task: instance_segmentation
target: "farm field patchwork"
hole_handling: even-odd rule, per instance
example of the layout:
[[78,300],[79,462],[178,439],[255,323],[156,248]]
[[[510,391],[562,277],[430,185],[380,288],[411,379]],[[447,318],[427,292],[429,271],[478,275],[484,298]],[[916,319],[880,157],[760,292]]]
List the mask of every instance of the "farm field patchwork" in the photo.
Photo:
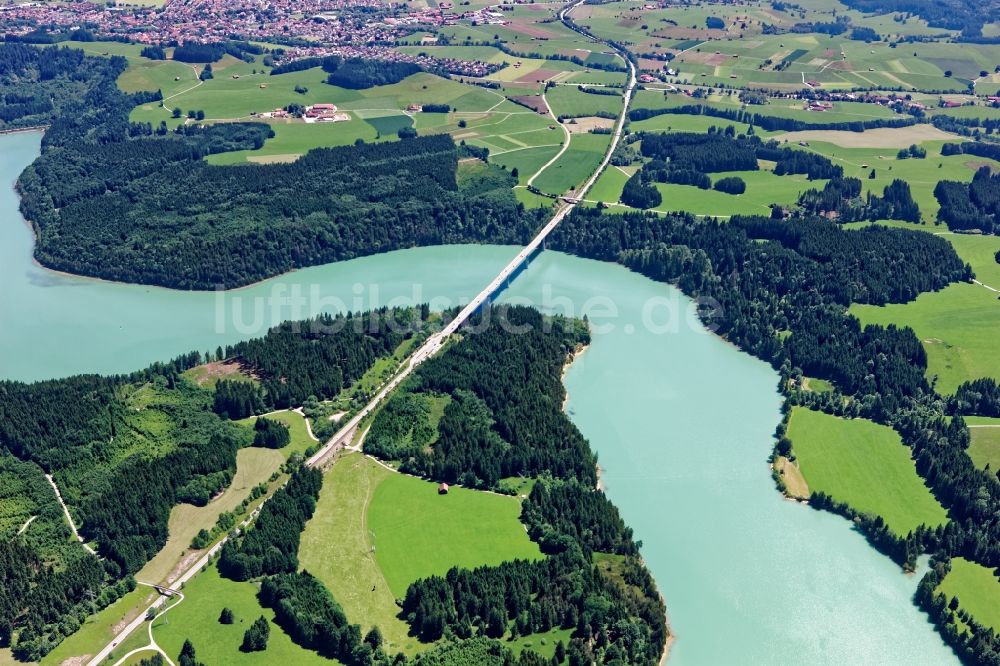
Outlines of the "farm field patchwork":
[[800,407],[794,407],[789,424],[788,435],[803,476],[813,492],[822,491],[837,501],[845,502],[856,510],[881,516],[894,533],[903,536],[920,525],[936,526],[947,522],[947,514],[918,476],[909,450],[893,429],[862,419],[845,419]]

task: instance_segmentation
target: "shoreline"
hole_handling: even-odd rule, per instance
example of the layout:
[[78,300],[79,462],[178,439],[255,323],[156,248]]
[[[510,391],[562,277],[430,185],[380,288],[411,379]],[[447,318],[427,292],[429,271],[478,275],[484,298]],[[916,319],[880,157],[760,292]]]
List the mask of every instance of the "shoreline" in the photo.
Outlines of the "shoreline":
[[40,126],[35,126],[20,128],[16,128],[0,130],[0,136],[14,134],[33,132],[39,132],[44,133],[49,127],[49,125],[38,125]]
[[[671,649],[676,638],[670,621],[669,614],[666,610],[667,606],[666,598],[657,583],[657,592],[664,606],[664,616],[667,633],[662,653],[658,662],[659,666],[663,666],[667,663]],[[579,359],[590,347],[592,343],[588,343],[579,346],[570,354],[563,365],[560,380],[564,386],[565,394],[561,410],[565,413],[571,396],[565,386],[565,382],[568,371],[575,361]],[[605,486],[602,480],[603,470],[600,463],[596,464],[597,482],[595,487],[597,491],[605,492]],[[644,566],[649,569],[640,553],[639,557]]]

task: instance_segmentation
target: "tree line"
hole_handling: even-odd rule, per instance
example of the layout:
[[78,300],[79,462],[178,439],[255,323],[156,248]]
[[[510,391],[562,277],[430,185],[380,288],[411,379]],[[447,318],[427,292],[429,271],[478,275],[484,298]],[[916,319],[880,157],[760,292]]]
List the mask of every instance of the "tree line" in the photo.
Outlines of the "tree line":
[[298,551],[301,532],[314,511],[323,479],[321,471],[301,466],[282,488],[275,492],[269,501],[264,504],[252,526],[236,537],[229,540],[223,547],[218,563],[220,573],[233,580],[244,581],[264,575],[294,572],[298,567]]
[[726,109],[700,104],[690,104],[657,109],[636,108],[629,111],[628,116],[629,121],[639,121],[665,114],[704,115],[747,124],[768,131],[837,130],[860,132],[870,129],[889,127],[906,127],[916,124],[917,120],[911,117],[877,118],[860,121],[840,122],[807,122],[790,118],[784,118],[763,114],[745,109]]
[[[939,204],[938,220],[945,223],[949,229],[957,231],[978,231],[989,234],[997,234],[1000,229],[1000,175],[994,175],[988,165],[979,168],[970,183],[943,180],[938,182],[934,190],[934,194]],[[972,154],[987,153],[1000,155],[1000,151],[978,151]]]

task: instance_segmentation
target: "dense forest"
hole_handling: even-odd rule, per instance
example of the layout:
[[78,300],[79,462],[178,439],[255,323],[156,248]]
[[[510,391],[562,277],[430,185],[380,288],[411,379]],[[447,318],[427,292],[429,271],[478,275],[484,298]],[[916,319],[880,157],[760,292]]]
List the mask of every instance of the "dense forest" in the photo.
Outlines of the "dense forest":
[[[576,479],[589,486],[596,484],[595,459],[585,440],[560,410],[566,393],[560,381],[560,370],[569,352],[588,341],[589,332],[574,321],[558,318],[545,321],[539,312],[526,308],[503,308],[484,311],[472,323],[482,329],[454,344],[447,352],[422,364],[400,393],[394,396],[373,423],[364,447],[374,455],[402,461],[402,470],[442,481],[480,488],[497,489],[503,477],[534,476],[546,471],[559,478]],[[449,398],[438,423],[432,423],[426,400],[438,396]],[[507,331],[512,327],[524,333],[512,337]]]
[[[260,148],[272,132],[261,124],[186,125],[175,131],[128,122],[128,114],[134,105],[159,99],[159,93],[124,94],[114,83],[126,64],[123,58],[88,59],[79,51],[60,49],[58,58],[43,59],[44,49],[24,44],[0,45],[0,61],[31,80],[53,81],[45,96],[52,99],[53,109],[28,113],[32,101],[21,88],[5,90],[2,99],[17,126],[49,122],[40,157],[18,179],[22,212],[33,225],[37,238],[35,256],[41,263],[60,270],[109,279],[191,289],[240,286],[301,266],[342,260],[411,246],[463,242],[524,242],[539,224],[541,212],[524,210],[502,178],[492,179],[493,188],[467,192],[457,183],[457,148],[446,134],[401,142],[314,150],[293,164],[213,166],[201,159],[211,153]],[[370,63],[324,59],[321,65],[357,82],[372,74]],[[246,58],[253,51],[234,41],[218,46]]]
[[243,581],[266,575],[295,572],[298,567],[298,551],[300,535],[307,521],[312,516],[323,480],[322,474],[319,470],[302,467],[292,475],[291,479],[264,504],[252,526],[224,545],[218,563],[220,572],[225,576],[234,580]]
[[350,58],[341,62],[337,60],[334,68],[334,62],[327,58],[323,64],[324,70],[330,72],[327,78],[327,83],[349,89],[365,89],[377,86],[397,83],[407,77],[421,71],[420,66],[414,63],[373,60],[358,58]]
[[[322,400],[334,398],[346,387],[354,383],[380,358],[391,355],[402,342],[420,331],[429,313],[423,308],[383,308],[365,313],[341,315],[322,315],[309,321],[285,322],[269,330],[265,336],[227,346],[223,351],[223,357],[235,361],[260,379],[258,383],[230,382],[215,393],[215,410],[232,418],[242,418],[261,411],[301,406],[310,395]],[[227,400],[230,391],[235,398]]]
[[314,650],[327,657],[338,659],[345,663],[371,664],[373,652],[380,646],[373,641],[362,641],[360,626],[349,623],[343,611],[322,583],[307,572],[287,572],[264,578],[258,597],[263,605],[274,609],[277,622],[297,644]]
[[[914,455],[917,471],[951,516],[945,527],[923,528],[902,538],[892,535],[878,517],[859,516],[859,523],[874,545],[901,563],[912,565],[918,553],[928,551],[943,557],[962,556],[991,568],[1000,564],[1000,483],[994,473],[977,469],[966,453],[970,435],[961,418],[947,419],[948,402],[941,400],[925,377],[927,355],[911,328],[863,326],[845,311],[850,303],[906,302],[923,293],[972,276],[946,241],[923,232],[877,227],[846,231],[823,219],[733,218],[730,222],[698,221],[687,215],[656,217],[640,213],[610,215],[594,210],[576,210],[550,237],[548,246],[583,256],[618,262],[656,280],[675,283],[688,294],[715,302],[707,320],[719,334],[773,365],[782,375],[781,387],[790,401],[840,415],[869,418],[895,428]],[[997,642],[991,631],[952,640],[953,632],[942,626],[942,633],[962,650],[971,649],[970,663],[994,665]],[[951,408],[961,412],[989,411],[994,386],[963,387]],[[802,376],[824,379],[836,386],[832,394],[815,393],[796,389]],[[814,506],[842,510],[816,494]]]
[[127,66],[126,59],[118,56],[110,58],[86,56],[83,51],[61,47],[43,49],[25,44],[0,42],[0,130],[47,125],[59,116],[75,113],[81,101],[90,97],[93,92],[115,87],[115,81]]
[[829,180],[822,189],[810,189],[800,195],[798,204],[806,214],[834,217],[838,222],[891,219],[908,221],[917,223],[921,220],[919,208],[914,200],[908,183],[899,179],[895,179],[885,187],[881,197],[869,192],[864,198],[861,194],[862,184],[859,179],[850,177],[844,178],[837,177]]
[[976,173],[970,183],[943,180],[938,182],[933,191],[940,205],[938,219],[946,224],[948,228],[957,231],[979,231],[984,233],[993,234],[1000,232],[1000,175],[994,175],[989,166],[982,166]]
[[846,0],[844,4],[851,8],[864,13],[880,14],[893,13],[913,14],[927,21],[930,26],[953,30],[961,30],[964,36],[973,36],[982,34],[983,24],[997,20],[1000,16],[1000,7],[994,2],[973,3],[968,0]]
[[[507,187],[466,195],[456,183],[457,157],[455,144],[446,134],[404,141],[315,150],[291,164],[240,166],[211,166],[189,153],[220,129],[211,128],[176,137],[139,137],[110,147],[81,143],[44,154],[21,176],[22,211],[37,229],[36,258],[56,269],[119,280],[195,289],[239,286],[301,266],[337,261],[417,245],[483,241],[517,243],[525,241],[537,225],[538,213],[527,213]],[[263,140],[253,125],[218,125],[244,141],[224,149],[252,148]],[[116,167],[110,178],[106,175],[108,162]]]

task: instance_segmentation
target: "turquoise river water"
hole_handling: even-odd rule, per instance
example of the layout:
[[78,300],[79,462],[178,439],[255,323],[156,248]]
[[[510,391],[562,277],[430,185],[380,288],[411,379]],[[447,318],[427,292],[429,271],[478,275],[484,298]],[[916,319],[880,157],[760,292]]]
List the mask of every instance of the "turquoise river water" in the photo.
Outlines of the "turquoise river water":
[[[514,281],[502,300],[531,302],[546,311],[589,317],[594,331],[592,346],[573,363],[567,374],[568,412],[599,453],[606,490],[643,543],[643,553],[665,597],[675,639],[668,661],[681,665],[771,664],[952,664],[958,662],[911,600],[917,581],[872,549],[847,520],[781,499],[775,489],[766,463],[780,407],[773,370],[706,331],[691,315],[691,303],[676,290],[612,265],[545,251]],[[23,168],[39,153],[39,133],[0,136],[0,378],[34,380],[85,372],[120,373],[197,348],[202,350],[260,334],[275,322],[325,311],[429,301],[441,308],[472,297],[514,254],[509,246],[469,246],[414,249],[299,271],[229,293],[182,292],[58,275],[31,263],[31,234],[18,212],[16,196],[10,186]]]

